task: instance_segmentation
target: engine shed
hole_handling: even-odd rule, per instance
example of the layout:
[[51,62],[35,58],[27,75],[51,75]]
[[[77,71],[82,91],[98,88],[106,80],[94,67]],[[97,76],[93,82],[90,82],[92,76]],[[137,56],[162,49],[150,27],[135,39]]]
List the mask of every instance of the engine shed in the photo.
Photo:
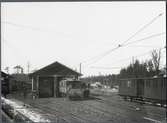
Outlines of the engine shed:
[[56,61],[56,62],[53,63],[36,71],[35,72],[30,74],[29,76],[32,82],[32,91],[37,93],[37,97],[40,98],[55,97],[59,97],[60,95],[59,86],[59,82],[63,79],[67,78],[71,78],[78,79],[79,76],[81,76],[81,74],[62,64]]

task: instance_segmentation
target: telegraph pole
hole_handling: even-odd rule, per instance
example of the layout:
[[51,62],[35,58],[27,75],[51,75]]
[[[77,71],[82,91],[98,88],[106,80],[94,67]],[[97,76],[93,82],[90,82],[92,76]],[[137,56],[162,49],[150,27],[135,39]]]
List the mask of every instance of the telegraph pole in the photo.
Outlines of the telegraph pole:
[[81,73],[81,62],[80,64],[80,75]]
[[30,63],[28,61],[27,66],[27,73],[29,74],[30,67]]

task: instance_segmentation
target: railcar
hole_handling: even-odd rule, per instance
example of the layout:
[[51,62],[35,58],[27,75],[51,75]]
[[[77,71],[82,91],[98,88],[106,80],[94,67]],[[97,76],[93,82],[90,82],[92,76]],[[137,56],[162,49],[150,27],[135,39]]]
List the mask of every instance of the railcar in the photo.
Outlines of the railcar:
[[120,79],[119,84],[119,95],[125,98],[130,98],[131,100],[135,99],[139,99],[143,101],[144,100],[153,102],[162,104],[166,104],[166,86],[166,77],[158,77],[156,78],[136,78]]
[[60,87],[60,92],[61,96],[66,97],[70,98],[68,99],[77,98],[83,98],[81,99],[85,98],[88,98],[89,96],[89,91],[90,93],[89,89],[89,85],[85,82],[78,80],[61,80],[60,82],[59,89]]

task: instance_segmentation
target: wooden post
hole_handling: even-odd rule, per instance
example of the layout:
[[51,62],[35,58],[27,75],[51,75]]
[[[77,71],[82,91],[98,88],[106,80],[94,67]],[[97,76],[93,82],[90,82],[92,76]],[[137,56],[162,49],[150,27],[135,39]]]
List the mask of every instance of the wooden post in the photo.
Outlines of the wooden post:
[[39,98],[39,76],[37,76],[37,78],[36,85],[37,83],[36,87],[37,85],[36,90],[38,94],[37,93],[38,96],[37,97]]
[[32,76],[32,92],[34,89],[34,81]]
[[81,62],[80,64],[80,75],[81,73]]
[[57,84],[57,77],[54,77],[54,97],[58,96],[56,94],[57,88],[56,90]]

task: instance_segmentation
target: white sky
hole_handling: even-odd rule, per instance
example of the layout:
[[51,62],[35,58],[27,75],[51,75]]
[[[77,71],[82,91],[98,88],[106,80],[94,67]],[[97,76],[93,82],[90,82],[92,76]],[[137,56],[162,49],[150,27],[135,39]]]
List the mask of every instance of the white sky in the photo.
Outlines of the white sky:
[[[147,53],[154,48],[164,47],[166,44],[166,13],[165,6],[166,2],[159,2],[53,2],[25,3],[27,2],[19,3],[1,3],[1,24],[2,38],[1,42],[2,60],[2,71],[6,66],[10,66],[10,73],[13,73],[13,67],[17,65],[22,65],[27,72],[27,62],[29,61],[31,65],[29,70],[38,69],[56,61],[57,61],[79,71],[79,64],[82,63],[82,73],[86,76],[90,75],[107,74],[119,73],[121,67],[126,67],[132,60],[132,56],[138,56],[137,59],[144,60],[150,58],[150,53]],[[84,62],[96,56],[100,55],[124,42],[126,40],[141,28],[148,23],[161,13],[163,13],[163,15],[159,17],[150,25],[129,41],[134,41],[159,33],[165,32],[165,34],[120,48],[102,58],[98,61],[94,63],[90,62]],[[162,49],[162,55],[163,57],[161,61],[162,66],[166,64],[166,50]],[[114,69],[96,69],[92,67],[103,67],[112,68]],[[116,69],[112,67],[119,67],[119,69]],[[142,54],[146,55],[140,56]]]

